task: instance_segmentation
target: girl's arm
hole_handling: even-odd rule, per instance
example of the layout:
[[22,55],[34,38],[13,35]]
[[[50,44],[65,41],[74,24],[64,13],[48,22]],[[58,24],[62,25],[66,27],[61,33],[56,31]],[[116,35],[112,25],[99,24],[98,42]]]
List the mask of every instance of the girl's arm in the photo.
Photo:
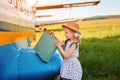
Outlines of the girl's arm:
[[72,55],[76,49],[76,44],[74,44],[69,48],[67,52],[65,52],[61,46],[62,45],[58,42],[55,43],[58,49],[62,55],[64,59],[69,59]]

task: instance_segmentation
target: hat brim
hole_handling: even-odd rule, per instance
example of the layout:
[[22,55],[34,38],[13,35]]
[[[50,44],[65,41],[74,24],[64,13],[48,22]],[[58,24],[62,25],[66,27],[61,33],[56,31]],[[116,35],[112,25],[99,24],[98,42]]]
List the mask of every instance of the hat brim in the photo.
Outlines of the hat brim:
[[66,25],[62,25],[63,28],[68,27]]
[[62,25],[62,28],[65,28],[66,27],[76,32],[78,32],[81,36],[81,33],[80,32],[73,29],[65,25]]
[[66,27],[72,30],[77,32],[77,31],[68,26],[64,25],[61,26],[64,28]]

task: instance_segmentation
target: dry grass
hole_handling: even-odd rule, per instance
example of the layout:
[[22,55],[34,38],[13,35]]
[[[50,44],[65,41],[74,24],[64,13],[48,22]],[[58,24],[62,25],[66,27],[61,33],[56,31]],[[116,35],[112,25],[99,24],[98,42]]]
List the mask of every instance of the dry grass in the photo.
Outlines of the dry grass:
[[[81,21],[77,22],[80,26],[80,32],[82,33],[81,37],[82,39],[85,38],[85,39],[94,37],[97,38],[103,38],[109,36],[111,36],[120,35],[120,19],[114,20],[107,20],[109,19],[105,20],[93,21]],[[62,39],[60,40],[65,40],[64,33],[64,32],[61,26],[63,24],[54,24],[56,25],[52,25],[42,26],[42,28],[45,28],[49,31],[53,31],[56,36],[58,36],[58,38]],[[36,44],[43,32],[36,32],[35,35],[36,33],[36,38],[37,40],[32,42],[31,46],[34,46]]]

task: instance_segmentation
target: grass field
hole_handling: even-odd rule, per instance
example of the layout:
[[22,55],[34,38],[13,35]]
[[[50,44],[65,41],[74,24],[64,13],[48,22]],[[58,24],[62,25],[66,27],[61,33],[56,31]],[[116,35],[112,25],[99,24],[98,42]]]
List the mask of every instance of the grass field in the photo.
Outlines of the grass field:
[[[83,76],[82,80],[120,80],[120,20],[103,20],[101,21],[88,21],[78,22],[79,26],[80,25],[81,39],[82,43],[80,44],[79,51],[80,55],[79,59],[82,65],[83,69]],[[65,40],[63,29],[61,27],[62,24],[56,24],[58,25],[54,25],[44,26],[45,29],[46,27],[49,31],[53,31],[57,37],[58,36],[61,40]],[[38,40],[41,34],[41,32],[37,32],[36,35]]]

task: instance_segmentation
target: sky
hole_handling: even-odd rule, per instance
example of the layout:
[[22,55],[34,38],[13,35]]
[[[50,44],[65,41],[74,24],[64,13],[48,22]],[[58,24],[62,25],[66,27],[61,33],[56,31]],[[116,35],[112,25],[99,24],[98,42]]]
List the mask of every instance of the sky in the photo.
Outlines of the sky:
[[[94,16],[109,15],[120,14],[120,0],[100,0],[100,3],[98,5],[92,6],[80,7],[70,8],[72,9],[68,8],[58,9],[45,10],[41,10],[37,11],[36,15],[52,15],[52,17],[40,18],[37,20],[43,20],[41,21],[48,20],[56,20],[68,18],[82,18]],[[91,1],[89,0],[39,0],[39,4],[38,2],[37,6],[50,5],[65,3],[76,2],[82,2]]]

